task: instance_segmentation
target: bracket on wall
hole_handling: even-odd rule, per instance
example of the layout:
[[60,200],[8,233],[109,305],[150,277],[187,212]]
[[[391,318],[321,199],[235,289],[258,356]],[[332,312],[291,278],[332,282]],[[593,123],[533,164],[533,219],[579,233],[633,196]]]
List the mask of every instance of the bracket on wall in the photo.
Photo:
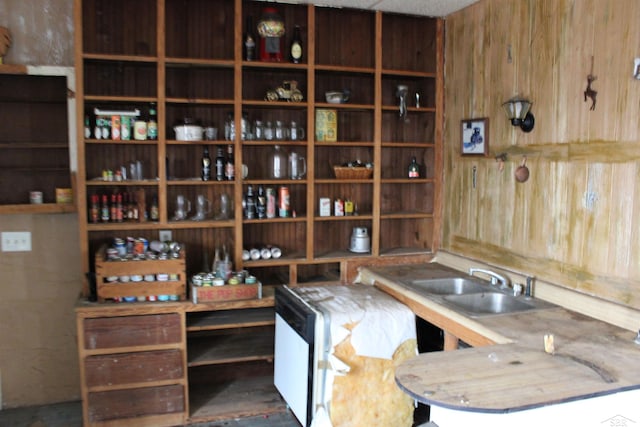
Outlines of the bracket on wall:
[[590,109],[591,111],[595,110],[596,104],[596,100],[597,92],[591,86],[594,81],[598,78],[593,74],[594,64],[594,58],[592,55],[591,60],[591,70],[587,77],[587,86],[584,92],[584,102],[586,102],[589,97],[592,101]]

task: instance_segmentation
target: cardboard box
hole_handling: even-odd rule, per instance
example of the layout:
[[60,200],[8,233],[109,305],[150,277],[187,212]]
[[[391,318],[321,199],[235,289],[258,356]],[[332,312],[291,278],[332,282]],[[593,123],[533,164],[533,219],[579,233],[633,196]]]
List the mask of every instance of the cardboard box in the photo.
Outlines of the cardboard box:
[[212,286],[197,286],[191,285],[191,299],[194,304],[202,303],[257,299],[262,299],[262,286],[260,282],[254,284],[242,284],[234,285]]
[[315,131],[316,141],[321,142],[336,142],[337,140],[338,125],[337,110],[333,109],[316,109],[315,124]]

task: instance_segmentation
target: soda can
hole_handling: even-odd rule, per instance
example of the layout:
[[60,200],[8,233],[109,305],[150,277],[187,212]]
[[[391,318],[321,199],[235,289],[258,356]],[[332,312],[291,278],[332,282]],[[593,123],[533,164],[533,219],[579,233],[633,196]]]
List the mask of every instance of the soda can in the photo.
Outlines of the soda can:
[[290,217],[290,195],[288,187],[284,186],[279,187],[278,202],[278,209],[279,217]]
[[344,202],[342,199],[338,198],[334,200],[334,216],[344,216]]
[[266,199],[266,218],[276,218],[276,196],[274,188],[269,187],[265,189]]

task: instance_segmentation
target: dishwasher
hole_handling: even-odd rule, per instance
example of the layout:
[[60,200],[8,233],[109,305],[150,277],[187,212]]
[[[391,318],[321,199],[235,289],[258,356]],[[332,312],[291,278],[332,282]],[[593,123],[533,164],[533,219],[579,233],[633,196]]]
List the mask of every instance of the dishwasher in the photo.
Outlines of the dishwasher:
[[323,385],[321,363],[323,357],[325,337],[324,328],[324,317],[319,309],[313,306],[295,293],[288,286],[277,287],[275,293],[275,339],[274,362],[274,384],[294,415],[302,425],[306,427],[310,426],[316,405],[321,402]]

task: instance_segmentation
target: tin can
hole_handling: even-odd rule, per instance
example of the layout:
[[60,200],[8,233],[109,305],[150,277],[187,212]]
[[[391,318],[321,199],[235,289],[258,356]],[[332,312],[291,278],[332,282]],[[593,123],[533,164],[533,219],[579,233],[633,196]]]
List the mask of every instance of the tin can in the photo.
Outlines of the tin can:
[[338,198],[334,200],[334,216],[344,216],[344,203],[342,199]]
[[276,218],[276,196],[274,188],[269,187],[265,189],[266,199],[266,218]]
[[132,119],[130,116],[124,115],[121,118],[121,139],[124,140],[129,140],[131,139],[131,135]]
[[331,214],[331,202],[330,198],[324,198],[324,197],[319,199],[319,215],[322,217],[330,216]]
[[354,204],[352,200],[348,199],[347,198],[344,202],[344,212],[346,216],[350,216],[354,214]]
[[289,188],[285,186],[280,186],[278,193],[278,209],[279,217],[290,217],[290,197]]

